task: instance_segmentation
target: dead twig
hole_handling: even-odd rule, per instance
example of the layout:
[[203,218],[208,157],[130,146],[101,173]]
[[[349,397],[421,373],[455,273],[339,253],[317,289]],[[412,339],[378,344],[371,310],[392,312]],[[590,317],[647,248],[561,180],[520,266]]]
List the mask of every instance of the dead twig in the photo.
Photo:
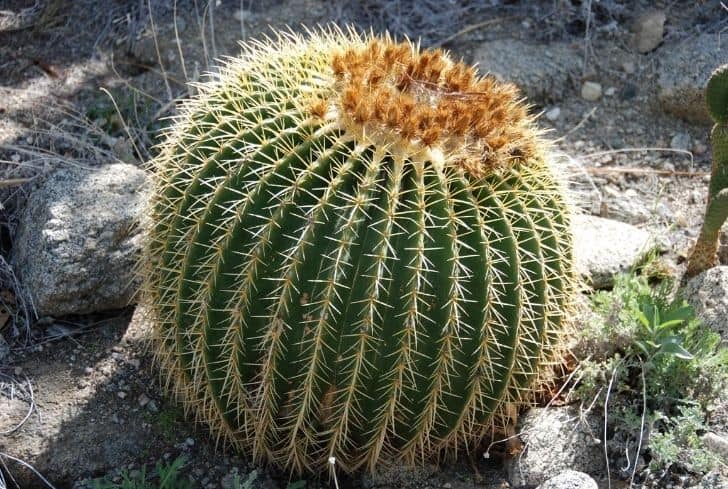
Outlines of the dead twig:
[[664,170],[650,169],[627,167],[587,167],[586,172],[594,174],[614,173],[631,174],[657,175],[681,177],[702,177],[709,176],[711,172],[698,172],[686,171]]
[[[22,400],[29,404],[28,411],[20,422],[12,428],[4,431],[0,431],[0,435],[9,435],[20,429],[27,421],[36,409],[36,405],[32,384],[27,376],[25,376],[25,381],[24,385],[27,385],[27,393],[23,388],[21,391],[22,396],[26,398]],[[16,390],[15,385],[19,383],[12,377],[6,374],[0,373],[0,377],[8,379],[10,392],[8,395],[11,399],[16,398]]]
[[511,20],[519,18],[519,16],[510,16],[506,17],[499,17],[491,19],[478,23],[467,26],[459,31],[449,36],[442,40],[436,42],[431,45],[432,48],[440,47],[448,43],[465,34],[484,27],[502,22],[507,20]]
[[21,178],[19,179],[8,179],[0,180],[0,188],[4,188],[13,187],[17,186],[22,185],[31,181],[31,179],[27,178]]
[[0,459],[5,467],[7,468],[4,461],[6,458],[19,464],[25,467],[33,472],[48,488],[53,489],[57,489],[36,469],[30,464],[20,459],[3,452],[0,452]]

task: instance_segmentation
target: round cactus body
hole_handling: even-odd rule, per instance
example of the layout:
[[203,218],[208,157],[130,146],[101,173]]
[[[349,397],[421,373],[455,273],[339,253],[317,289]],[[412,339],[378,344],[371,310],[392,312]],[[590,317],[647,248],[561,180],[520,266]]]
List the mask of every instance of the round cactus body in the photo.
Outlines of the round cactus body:
[[514,87],[477,76],[473,68],[454,62],[442,51],[420,51],[416,45],[332,30],[300,36],[282,33],[277,40],[247,44],[241,57],[228,61],[214,81],[201,85],[199,96],[185,104],[155,160],[156,187],[151,205],[145,261],[145,299],[155,323],[159,357],[171,387],[185,406],[224,439],[260,459],[297,472],[322,470],[333,456],[342,469],[373,468],[379,462],[415,462],[474,448],[526,400],[542,366],[553,358],[574,287],[568,207],[559,180],[545,158],[545,147]]

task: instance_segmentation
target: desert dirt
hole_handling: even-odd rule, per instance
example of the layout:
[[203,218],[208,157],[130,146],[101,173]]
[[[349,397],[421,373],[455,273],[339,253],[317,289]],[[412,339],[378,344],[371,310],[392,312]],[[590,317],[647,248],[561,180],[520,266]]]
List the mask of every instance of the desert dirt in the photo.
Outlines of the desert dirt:
[[[710,165],[708,127],[664,113],[656,97],[661,55],[703,32],[720,32],[728,23],[718,1],[540,2],[485,1],[469,16],[429,19],[415,9],[405,14],[412,2],[369,2],[309,0],[219,1],[208,11],[203,0],[158,1],[118,0],[39,1],[4,0],[0,8],[0,174],[0,179],[29,179],[27,185],[1,188],[5,209],[0,208],[0,253],[9,254],[18,210],[37,177],[57,166],[76,161],[89,165],[108,163],[111,157],[141,165],[152,153],[152,131],[158,127],[157,119],[174,113],[173,99],[191,93],[185,80],[204,80],[204,72],[215,67],[211,59],[236,54],[238,41],[269,32],[269,26],[313,26],[330,22],[387,25],[411,35],[429,26],[423,45],[439,44],[469,62],[484,43],[499,40],[516,40],[544,46],[563,42],[581,54],[581,69],[557,100],[535,100],[533,111],[560,115],[538,119],[556,141],[555,148],[580,164],[571,177],[586,212],[625,218],[659,236],[668,262],[679,268],[701,221]],[[34,463],[57,488],[70,488],[81,479],[186,455],[189,461],[184,470],[201,487],[215,487],[232,474],[258,470],[257,487],[285,488],[289,477],[257,466],[242,454],[233,454],[213,440],[203,426],[193,425],[165,393],[147,343],[148,324],[132,308],[88,317],[42,318],[34,328],[32,341],[14,344],[8,358],[0,363],[0,431],[11,429],[33,408],[21,429],[0,437],[0,452]],[[479,452],[441,470],[427,466],[418,471],[373,478],[344,479],[340,487],[502,487],[506,479],[496,455],[485,461]],[[634,18],[651,7],[664,11],[668,19],[660,47],[644,54],[635,51]],[[6,460],[6,472],[16,477],[21,487],[44,487],[40,480],[19,464]],[[584,81],[600,83],[604,94],[597,101],[587,101],[579,94]],[[128,132],[102,87],[112,95],[131,128]],[[329,487],[328,480],[311,480],[308,487]],[[590,22],[584,22],[587,4],[592,8]],[[53,157],[39,157],[39,151],[48,151]]]

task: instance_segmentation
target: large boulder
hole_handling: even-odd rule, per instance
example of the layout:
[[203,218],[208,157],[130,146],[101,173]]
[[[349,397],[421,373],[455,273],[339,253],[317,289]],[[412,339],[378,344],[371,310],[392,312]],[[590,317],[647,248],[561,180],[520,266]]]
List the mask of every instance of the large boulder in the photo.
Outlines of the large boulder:
[[545,104],[558,101],[575,91],[581,68],[581,58],[579,52],[570,45],[562,43],[553,43],[546,46],[539,44],[531,44],[512,39],[504,39],[483,43],[473,54],[473,61],[477,62],[481,73],[494,75],[498,79],[515,83],[528,98],[530,102]]
[[574,235],[574,249],[576,268],[581,277],[590,285],[595,288],[604,288],[612,285],[615,274],[628,271],[644,254],[649,248],[651,241],[649,233],[632,225],[608,219],[586,215],[576,215],[573,220],[572,227]]
[[520,419],[519,426],[520,437],[525,446],[522,453],[506,462],[509,481],[513,487],[528,486],[537,486],[567,470],[583,472],[592,476],[602,477],[606,472],[606,467],[601,439],[602,428],[602,419],[594,414],[581,412],[574,406],[553,408],[532,408]]
[[147,177],[144,171],[132,165],[117,163],[90,170],[74,167],[63,168],[51,174],[30,196],[26,207],[21,216],[12,251],[12,266],[30,294],[39,315],[59,316],[69,314],[80,314],[125,307],[135,292],[134,271],[141,245],[141,234],[137,223],[147,195]]
[[710,269],[696,276],[689,280],[684,290],[685,297],[694,308],[698,317],[709,327],[720,334],[724,342],[728,342],[728,266],[719,266]]
[[658,79],[659,99],[661,105],[664,110],[691,122],[706,124],[712,123],[706,108],[704,98],[704,91],[709,77],[713,70],[728,60],[728,43],[719,41],[719,34],[704,34],[681,42],[676,45],[664,46],[660,49],[661,59],[660,75]]

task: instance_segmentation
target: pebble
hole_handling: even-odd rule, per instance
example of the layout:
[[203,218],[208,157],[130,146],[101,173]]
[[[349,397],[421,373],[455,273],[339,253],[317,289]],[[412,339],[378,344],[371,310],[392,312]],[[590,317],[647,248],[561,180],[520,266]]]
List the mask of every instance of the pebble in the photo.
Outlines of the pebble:
[[636,96],[638,91],[637,86],[631,83],[625,83],[620,92],[620,96],[622,100],[628,100],[632,99]]
[[704,155],[707,151],[707,146],[701,142],[697,141],[699,142],[695,142],[692,151],[695,155],[700,156]]
[[600,99],[602,95],[602,85],[596,82],[588,81],[582,85],[581,91],[581,95],[584,100],[591,101],[596,101]]
[[15,367],[14,371],[14,375],[18,376],[21,375],[23,370],[22,367]]
[[188,438],[185,440],[185,444],[188,446],[194,446],[195,442],[193,438]]
[[636,71],[636,64],[630,61],[626,61],[622,63],[622,68],[625,73],[630,74],[634,74]]
[[238,21],[243,21],[247,19],[251,16],[251,12],[247,10],[243,9],[237,9],[233,14],[233,18]]
[[145,394],[141,394],[138,399],[138,402],[141,407],[145,407],[150,401],[149,397]]
[[660,10],[654,10],[645,13],[638,18],[635,25],[636,35],[636,45],[637,51],[643,54],[650,52],[657,48],[663,40],[666,15],[664,11]]
[[612,86],[611,86],[607,88],[604,93],[605,95],[610,97],[615,95],[616,93],[616,88]]
[[691,147],[691,140],[689,135],[685,133],[676,133],[672,138],[670,142],[670,148],[674,149],[686,151]]
[[120,399],[125,399],[127,395],[127,393],[123,391],[119,391],[118,390],[117,395]]
[[94,372],[93,368],[89,367],[85,367],[84,369],[84,373],[88,375],[89,375]]
[[128,362],[133,368],[138,369],[140,366],[140,360],[138,359],[130,359]]
[[152,413],[157,413],[159,410],[157,405],[155,401],[154,400],[150,400],[148,404],[146,406],[147,410]]
[[555,121],[560,118],[561,110],[559,107],[553,107],[545,113],[545,117],[549,120],[551,121]]

